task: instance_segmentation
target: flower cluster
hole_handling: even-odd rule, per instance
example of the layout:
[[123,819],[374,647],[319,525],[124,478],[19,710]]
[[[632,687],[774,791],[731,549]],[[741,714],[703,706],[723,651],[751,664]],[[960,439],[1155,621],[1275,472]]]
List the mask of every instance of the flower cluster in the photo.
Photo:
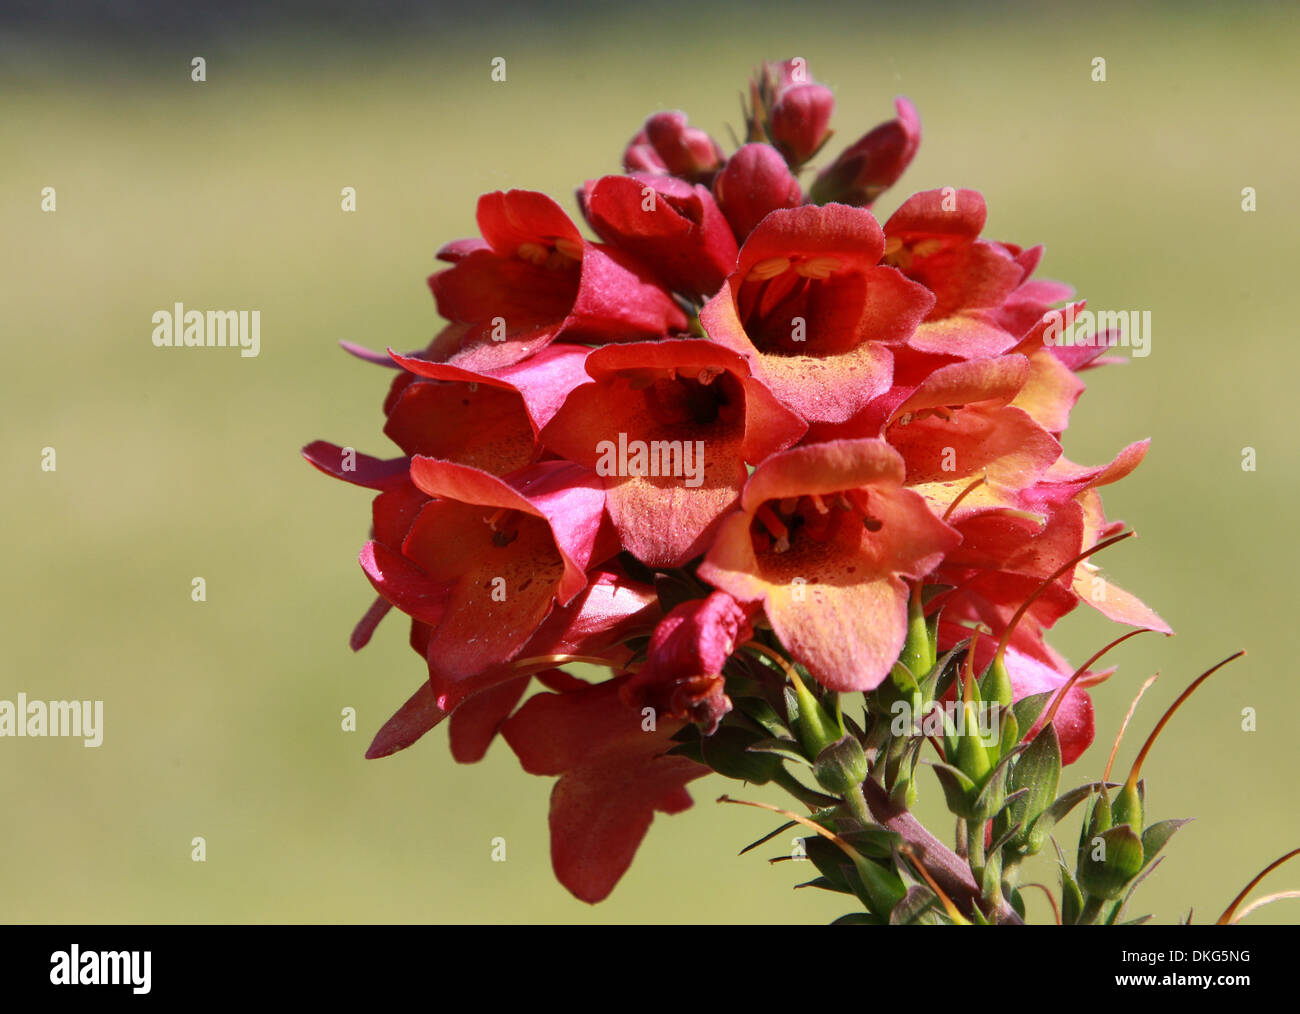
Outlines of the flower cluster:
[[[873,715],[937,675],[924,697],[1051,702],[1061,760],[1070,764],[1094,738],[1089,687],[1109,673],[1073,670],[1043,634],[1081,602],[1130,627],[1169,629],[1086,557],[1121,528],[1104,515],[1098,490],[1136,468],[1147,446],[1136,442],[1099,468],[1068,462],[1059,443],[1087,369],[1105,362],[1106,340],[1066,348],[1044,339],[1073,290],[1033,276],[1043,250],[985,238],[986,203],[978,192],[947,187],[911,195],[881,224],[870,208],[899,179],[920,146],[920,119],[909,101],[814,175],[806,190],[799,177],[831,137],[832,94],[797,59],[760,67],[744,103],[746,143],[730,154],[678,111],[651,115],[623,151],[623,172],[586,180],[576,195],[589,235],[549,196],[525,190],[488,193],[477,202],[479,236],[446,244],[429,284],[445,326],[421,352],[351,352],[397,371],[384,404],[385,432],[402,453],[377,459],[322,441],[303,449],[316,468],[373,491],[373,530],[359,560],[378,597],[351,635],[358,650],[393,606],[410,618],[410,639],[428,674],[373,740],[368,757],[391,755],[447,719],[455,759],[479,760],[499,731],[529,773],[557,776],[550,812],[553,866],[562,884],[584,901],[604,899],[627,868],[656,811],[673,814],[692,804],[686,784],[712,770],[752,781],[787,780],[782,752],[814,760],[823,789],[865,778],[860,764],[889,754],[887,740],[858,729],[838,760],[825,752],[846,737],[837,693],[867,692]],[[986,777],[961,735],[944,728],[953,780]],[[613,676],[591,683],[565,669],[576,662],[604,665]],[[888,780],[901,800],[913,789],[893,752]],[[974,809],[982,827],[997,811]]]

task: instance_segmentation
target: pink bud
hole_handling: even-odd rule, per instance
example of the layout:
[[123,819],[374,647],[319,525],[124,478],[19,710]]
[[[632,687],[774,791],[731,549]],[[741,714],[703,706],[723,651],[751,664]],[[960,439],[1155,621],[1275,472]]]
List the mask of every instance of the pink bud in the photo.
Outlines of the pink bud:
[[833,96],[829,88],[819,84],[809,83],[791,86],[779,92],[769,115],[768,132],[771,140],[793,166],[801,165],[813,156],[829,137],[828,125],[834,106]]
[[751,143],[743,146],[735,153],[714,181],[714,196],[736,235],[738,241],[742,242],[762,219],[773,210],[798,207],[803,201],[801,188],[779,152],[767,144]]
[[626,171],[656,174],[667,174],[668,170],[662,159],[657,155],[647,139],[646,133],[643,129],[630,141],[623,155],[623,165]]
[[921,137],[920,121],[916,110],[906,98],[899,97],[896,101],[897,118],[878,126],[844,151],[835,162],[818,176],[811,189],[812,198],[818,203],[838,202],[856,206],[868,206],[898,180],[917,152]]
[[645,135],[654,152],[672,174],[693,180],[717,170],[723,160],[721,149],[705,131],[688,127],[686,114],[674,111],[654,114],[645,123]]

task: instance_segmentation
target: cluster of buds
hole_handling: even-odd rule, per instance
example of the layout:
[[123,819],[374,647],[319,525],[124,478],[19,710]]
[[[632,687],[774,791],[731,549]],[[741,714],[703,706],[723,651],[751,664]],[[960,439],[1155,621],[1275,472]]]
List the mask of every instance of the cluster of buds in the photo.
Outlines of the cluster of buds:
[[[405,614],[425,670],[414,692],[375,736],[368,757],[392,755],[446,720],[455,759],[478,761],[499,732],[529,773],[557,777],[549,816],[554,870],[566,888],[589,903],[607,897],[628,867],[654,816],[691,806],[687,784],[708,773],[783,786],[808,808],[819,885],[860,899],[857,921],[1019,921],[1024,911],[1014,872],[1072,806],[1093,797],[1076,877],[1063,887],[1072,921],[1115,920],[1119,896],[1172,831],[1165,824],[1142,829],[1136,779],[1110,805],[1106,779],[1057,798],[1059,775],[1094,739],[1091,688],[1111,673],[1068,664],[1044,634],[1081,602],[1136,630],[1170,631],[1158,615],[1104,577],[1090,557],[1123,536],[1103,511],[1098,489],[1131,473],[1147,450],[1139,441],[1096,468],[1067,461],[1059,441],[1088,369],[1104,364],[1107,342],[1065,347],[1043,338],[1072,289],[1033,277],[1043,250],[984,238],[985,202],[976,191],[948,188],[913,194],[881,225],[869,206],[900,177],[920,145],[920,120],[909,102],[820,170],[806,192],[798,177],[831,138],[832,93],[797,60],[760,67],[747,94],[746,143],[731,155],[678,111],[653,114],[624,150],[624,173],[590,178],[576,192],[591,239],[551,197],[521,189],[483,195],[476,206],[480,236],[446,244],[429,283],[445,326],[421,351],[347,349],[396,373],[384,404],[385,432],[401,453],[384,459],[318,440],[303,451],[316,468],[374,492],[372,531],[359,562],[378,596],[351,636],[358,650],[393,607]],[[918,755],[930,743],[948,804],[965,830],[953,852],[911,817]],[[844,713],[843,695],[865,694],[861,723]],[[593,682],[569,671],[577,663],[611,674]]]

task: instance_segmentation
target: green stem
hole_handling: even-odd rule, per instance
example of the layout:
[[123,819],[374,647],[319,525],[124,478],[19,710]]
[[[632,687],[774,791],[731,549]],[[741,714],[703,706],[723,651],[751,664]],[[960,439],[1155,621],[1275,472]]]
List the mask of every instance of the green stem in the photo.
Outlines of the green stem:
[[966,827],[966,845],[967,857],[972,870],[978,877],[978,872],[986,863],[985,849],[985,831],[986,823],[982,821],[968,821]]
[[1079,919],[1079,925],[1089,925],[1096,924],[1102,916],[1107,903],[1104,900],[1096,897],[1088,897]]
[[813,811],[834,805],[840,801],[836,798],[816,791],[802,784],[792,773],[782,765],[773,777],[773,781],[785,789],[801,803]]
[[861,787],[856,785],[853,790],[845,794],[844,800],[853,816],[863,828],[873,827],[876,823],[872,816]]

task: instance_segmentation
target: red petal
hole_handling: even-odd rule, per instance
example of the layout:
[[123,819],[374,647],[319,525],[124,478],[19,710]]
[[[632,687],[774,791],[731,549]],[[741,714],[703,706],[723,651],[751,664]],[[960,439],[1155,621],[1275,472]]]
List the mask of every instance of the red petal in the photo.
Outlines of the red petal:
[[437,707],[429,683],[424,683],[388,721],[375,736],[365,755],[367,759],[376,759],[388,756],[411,745],[447,717],[447,713]]
[[618,693],[623,680],[617,679],[568,693],[535,695],[503,725],[502,733],[529,773],[562,775],[552,794],[550,821],[553,865],[558,879],[579,899],[593,903],[606,898],[628,867],[656,812],[676,813],[691,805],[684,784],[709,772],[707,768],[685,758],[662,756],[672,745],[670,737],[682,723],[660,721],[655,732],[642,731],[641,712],[624,704]]

